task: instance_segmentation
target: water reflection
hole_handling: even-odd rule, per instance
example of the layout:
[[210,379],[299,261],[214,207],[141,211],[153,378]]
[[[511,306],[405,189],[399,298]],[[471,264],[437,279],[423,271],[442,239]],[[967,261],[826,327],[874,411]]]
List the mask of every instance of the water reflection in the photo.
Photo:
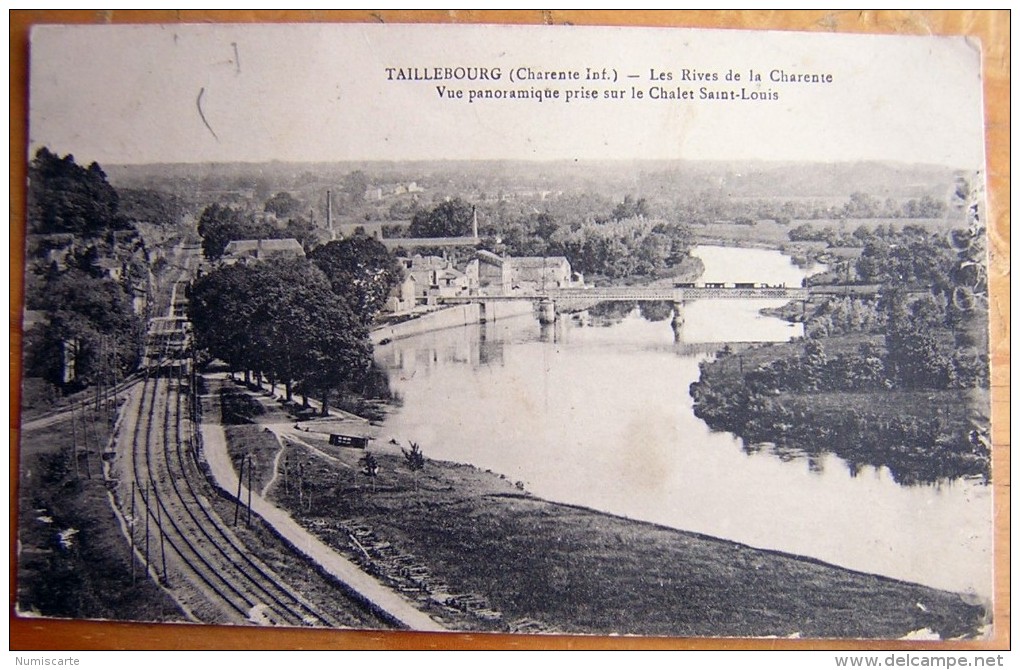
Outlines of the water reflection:
[[[760,301],[701,301],[688,305],[684,343],[677,343],[664,307],[606,306],[544,326],[527,316],[422,335],[376,348],[378,361],[389,373],[394,391],[405,401],[385,421],[385,430],[397,438],[419,441],[430,458],[470,463],[521,481],[536,495],[626,516],[813,557],[853,568],[960,591],[991,592],[990,490],[967,479],[910,487],[898,486],[889,469],[843,460],[832,454],[768,444],[747,445],[729,433],[713,431],[694,415],[688,388],[699,376],[699,363],[722,345],[717,343],[736,332],[751,338],[786,340],[797,329],[759,315]],[[742,345],[730,343],[727,348],[738,353]]]

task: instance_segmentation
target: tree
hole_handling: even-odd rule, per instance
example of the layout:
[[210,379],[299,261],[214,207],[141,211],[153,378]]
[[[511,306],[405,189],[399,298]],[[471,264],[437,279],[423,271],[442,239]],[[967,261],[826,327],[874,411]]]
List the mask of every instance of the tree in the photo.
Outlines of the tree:
[[359,384],[370,371],[372,350],[366,326],[354,315],[341,298],[330,291],[316,291],[315,309],[308,310],[301,335],[303,347],[298,363],[304,386],[317,390],[320,396],[322,416],[328,416],[330,395],[334,392],[342,392],[345,388]]
[[138,361],[143,327],[141,321],[134,313],[128,297],[120,286],[111,279],[98,277],[76,268],[49,277],[45,285],[34,297],[34,308],[48,313],[46,324],[30,333],[27,364],[31,375],[43,377],[56,385],[77,387],[98,381],[100,375],[112,373],[114,366],[121,375],[134,368]]
[[140,188],[135,189],[123,188],[118,188],[119,202],[119,210],[126,220],[144,222],[166,226],[172,226],[177,224],[185,214],[185,207],[182,197],[178,195],[154,189]]
[[268,367],[283,380],[299,379],[303,389],[317,391],[321,400],[323,417],[328,415],[331,394],[361,382],[371,366],[371,347],[366,326],[331,288],[328,279],[314,264],[302,259],[284,263],[262,266],[263,285],[272,289],[262,291],[264,298],[262,310],[256,314],[256,322],[270,324],[264,328]]
[[934,199],[931,195],[926,194],[920,200],[914,199],[908,200],[903,206],[903,215],[907,218],[941,218],[945,213],[947,207],[945,202]]
[[454,198],[443,202],[430,210],[419,212],[414,215],[409,230],[409,236],[414,237],[453,237],[471,235],[474,212],[474,208],[459,198]]
[[201,214],[198,221],[198,232],[202,239],[202,246],[205,257],[210,260],[215,260],[221,257],[225,248],[230,241],[242,239],[253,239],[258,237],[255,224],[239,210],[235,208],[214,203],[206,207]]
[[264,203],[264,212],[275,214],[278,218],[283,219],[294,215],[301,209],[301,205],[290,192],[282,191],[275,194]]
[[252,309],[248,334],[252,337],[256,370],[267,374],[272,383],[283,382],[287,399],[292,400],[293,382],[303,377],[306,372],[302,366],[302,361],[313,335],[310,331],[312,322],[317,318],[313,313],[323,298],[331,295],[328,282],[322,273],[306,259],[285,259],[272,263],[262,263],[254,266],[253,280],[258,288],[252,299]]
[[233,265],[217,269],[195,281],[189,308],[197,344],[230,364],[233,369],[268,374],[273,381],[283,381],[290,397],[292,382],[300,382],[302,390],[318,393],[322,401],[322,415],[328,415],[331,393],[361,381],[371,365],[371,347],[366,328],[341,298],[333,292],[326,277],[316,266],[303,258],[251,266]]
[[109,230],[127,228],[127,223],[118,211],[119,199],[117,192],[108,182],[105,173],[97,163],[93,162],[86,168],[77,165],[73,156],[69,154],[61,158],[44,147],[39,149],[29,167],[28,216],[28,231],[38,234],[71,233],[82,237],[92,237],[103,234]]
[[625,197],[623,202],[618,204],[614,209],[612,216],[614,220],[619,221],[631,218],[643,218],[649,216],[648,204],[645,198],[636,199],[628,193]]
[[802,360],[803,364],[803,382],[805,387],[809,390],[819,390],[824,388],[825,384],[825,369],[828,360],[822,343],[817,340],[808,340],[805,345],[805,353]]
[[410,450],[401,449],[403,454],[408,468],[414,475],[415,490],[417,490],[418,484],[418,472],[423,469],[426,461],[418,443],[410,442]]
[[384,304],[392,288],[403,279],[403,267],[382,243],[377,240],[362,235],[330,242],[315,249],[309,257],[324,272],[336,294],[342,298],[352,312],[366,324],[370,323]]
[[345,200],[350,207],[354,207],[363,204],[365,199],[365,194],[369,186],[369,180],[366,174],[360,170],[355,170],[346,176],[343,183],[342,191],[345,196]]
[[376,458],[370,453],[366,453],[359,461],[362,473],[369,478],[372,483],[373,493],[375,490],[375,484],[379,470],[379,466]]
[[855,192],[850,195],[849,201],[845,204],[841,213],[844,218],[869,219],[877,216],[881,208],[881,204],[877,198],[866,193],[860,192]]
[[233,371],[244,370],[246,375],[254,359],[254,339],[252,329],[253,316],[257,308],[256,298],[259,288],[256,282],[256,271],[254,267],[239,264],[220,268],[199,278],[194,282],[189,303],[189,317],[193,325],[196,345],[229,364]]
[[891,332],[886,337],[888,352],[887,367],[894,370],[898,381],[907,388],[932,388],[943,389],[949,387],[954,373],[951,359],[934,334],[929,331],[921,331],[910,328]]

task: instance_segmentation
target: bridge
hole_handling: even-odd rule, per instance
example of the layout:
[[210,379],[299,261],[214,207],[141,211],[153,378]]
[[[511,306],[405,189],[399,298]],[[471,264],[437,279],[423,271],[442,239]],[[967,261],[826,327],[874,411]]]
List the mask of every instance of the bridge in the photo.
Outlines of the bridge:
[[439,300],[446,304],[460,304],[482,302],[517,301],[526,300],[535,302],[575,300],[589,302],[628,301],[664,301],[678,303],[702,299],[769,299],[806,300],[810,298],[811,289],[799,287],[751,286],[733,285],[735,286],[659,287],[650,286],[631,287],[554,288],[530,292],[488,295],[481,294],[444,297]]
[[699,286],[584,287],[570,288],[553,288],[530,292],[493,295],[466,295],[440,298],[442,304],[455,304],[478,303],[480,307],[480,321],[484,322],[491,310],[486,307],[487,303],[528,300],[537,304],[539,321],[544,324],[555,321],[556,303],[591,304],[616,301],[620,302],[661,301],[673,303],[674,309],[672,325],[678,341],[684,322],[684,306],[689,301],[709,299],[732,299],[791,300],[806,301],[811,297],[809,288],[746,283],[731,284],[723,283],[706,283]]
[[603,301],[669,301],[677,303],[701,299],[770,299],[807,300],[810,292],[806,287],[746,286],[737,284],[732,286],[713,285],[674,287],[605,287],[583,288],[558,288],[544,292],[549,300],[579,299]]

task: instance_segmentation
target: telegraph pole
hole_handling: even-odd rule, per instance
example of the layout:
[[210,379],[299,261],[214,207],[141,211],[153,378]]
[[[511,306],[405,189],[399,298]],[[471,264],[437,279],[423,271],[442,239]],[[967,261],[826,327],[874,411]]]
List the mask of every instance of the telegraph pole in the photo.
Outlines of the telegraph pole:
[[[84,451],[86,472],[87,478],[91,480],[91,472],[89,452],[87,441],[87,430],[88,426],[87,409],[84,399],[83,400],[82,414],[83,424],[83,434],[85,437],[85,447]],[[98,450],[99,438],[94,419],[92,423],[93,433]]]
[[251,526],[251,512],[252,490],[252,476],[253,464],[251,454],[248,457],[248,481],[247,504],[247,516],[246,525]]
[[153,496],[156,500],[157,519],[160,535],[160,546],[162,563],[163,581],[163,586],[169,586],[169,582],[167,573],[164,538],[165,538],[165,534],[162,523],[161,509],[155,487],[155,483],[151,481]]
[[70,404],[71,416],[72,438],[72,453],[71,458],[75,476],[75,480],[79,478],[78,454],[77,441],[76,419],[75,408],[75,403],[73,399]]
[[238,474],[238,484],[237,493],[235,499],[235,514],[233,524],[235,527],[238,522],[239,508],[241,501],[241,489],[244,473],[245,458],[242,457],[240,465],[240,470]]
[[131,566],[131,573],[132,585],[135,585],[135,534],[136,512],[135,498],[136,482],[132,479],[131,486],[130,528],[130,549],[129,558]]
[[147,489],[143,491],[143,501],[145,508],[145,538],[144,549],[146,574],[150,569],[149,547],[150,531],[149,516],[150,518],[149,495]]

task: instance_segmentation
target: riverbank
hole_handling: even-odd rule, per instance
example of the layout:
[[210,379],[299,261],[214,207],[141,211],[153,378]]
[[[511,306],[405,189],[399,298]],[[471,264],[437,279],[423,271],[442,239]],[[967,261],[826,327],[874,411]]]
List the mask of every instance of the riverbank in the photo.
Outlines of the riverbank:
[[[369,448],[379,467],[375,476],[367,476],[359,462],[366,452],[328,445],[328,422],[304,422],[300,440],[286,440],[280,463],[286,463],[287,475],[260,477],[268,483],[267,497],[325,543],[410,600],[444,626],[459,630],[665,636],[741,636],[898,638],[919,630],[950,638],[976,635],[985,621],[985,609],[951,593],[832,566],[821,562],[536,498],[502,476],[467,465],[428,460],[421,471],[411,472],[400,449],[409,443],[391,444],[383,434]],[[259,422],[285,426],[292,420],[280,409],[258,417]],[[229,447],[235,455],[246,447],[237,442]]]
[[[805,343],[797,342],[754,347],[733,355],[723,355],[702,364],[700,377],[691,387],[695,414],[715,430],[724,430],[738,435],[748,444],[808,454],[834,453],[857,469],[865,465],[888,468],[899,484],[931,483],[940,480],[969,476],[989,481],[990,455],[980,433],[980,426],[987,425],[987,416],[980,416],[977,409],[988,406],[987,389],[901,389],[887,388],[829,391],[762,388],[762,384],[748,381],[760,372],[806,360]],[[823,349],[826,360],[857,360],[863,347],[880,352],[884,347],[881,335],[858,334],[824,337],[812,342]],[[863,363],[853,366],[863,375]]]

